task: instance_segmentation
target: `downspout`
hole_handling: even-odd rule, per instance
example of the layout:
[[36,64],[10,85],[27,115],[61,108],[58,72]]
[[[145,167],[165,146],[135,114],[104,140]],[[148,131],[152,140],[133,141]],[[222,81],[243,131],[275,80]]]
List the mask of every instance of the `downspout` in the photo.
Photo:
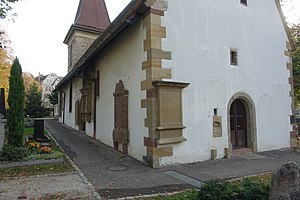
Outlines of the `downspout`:
[[93,107],[94,117],[93,115],[94,127],[93,138],[96,139],[96,117],[97,119],[96,114],[97,114],[96,112],[97,108],[96,110],[96,105],[97,95],[96,97],[97,92],[96,89],[97,91],[96,83],[98,82],[95,82],[94,87],[94,107],[93,105],[94,109]]
[[[99,84],[97,80],[98,80],[97,73],[94,61],[93,63],[94,75],[94,77],[96,73],[96,81],[94,81],[94,99],[93,114],[94,112],[93,119],[94,122],[93,127],[93,138],[96,139],[96,121],[97,117],[96,114],[97,116],[96,110],[98,109],[96,109],[97,93],[97,89],[99,90]],[[97,83],[98,85],[96,85]]]

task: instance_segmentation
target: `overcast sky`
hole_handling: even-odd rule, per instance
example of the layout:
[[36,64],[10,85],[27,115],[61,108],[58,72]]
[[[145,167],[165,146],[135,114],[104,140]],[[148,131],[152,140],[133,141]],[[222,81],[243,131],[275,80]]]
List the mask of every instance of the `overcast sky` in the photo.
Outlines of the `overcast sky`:
[[[63,44],[63,41],[70,27],[74,20],[79,2],[79,0],[23,0],[13,5],[14,11],[19,14],[14,18],[15,22],[4,20],[0,20],[1,24],[8,33],[11,40],[15,55],[19,57],[23,70],[31,73],[35,76],[37,76],[39,72],[45,75],[53,72],[61,76],[67,75],[67,45]],[[131,0],[106,0],[106,3],[111,20],[112,21],[125,7]],[[293,3],[286,5],[284,9],[289,21],[294,21],[300,17],[300,0],[292,0]]]
[[[35,76],[37,76],[39,72],[45,75],[53,72],[61,76],[67,75],[67,45],[64,44],[63,41],[70,27],[74,21],[79,2],[79,0],[23,0],[13,5],[14,11],[19,15],[14,18],[14,22],[6,20],[0,20],[1,24],[8,33],[14,50],[15,55],[19,58],[23,70],[31,73]],[[131,0],[105,0],[111,21],[123,10],[130,1]]]

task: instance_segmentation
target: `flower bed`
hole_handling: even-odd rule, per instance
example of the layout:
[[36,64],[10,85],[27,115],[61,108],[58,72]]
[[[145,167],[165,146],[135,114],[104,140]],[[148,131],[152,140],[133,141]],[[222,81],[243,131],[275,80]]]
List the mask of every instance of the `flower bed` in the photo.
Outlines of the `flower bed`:
[[9,146],[7,145],[0,154],[0,160],[3,165],[3,163],[16,162],[27,161],[42,160],[46,160],[63,158],[64,154],[61,150],[49,136],[44,137],[48,139],[47,140],[40,142],[35,141],[32,136],[33,132],[33,128],[25,128],[24,139],[24,143],[25,143],[23,147],[17,147]]

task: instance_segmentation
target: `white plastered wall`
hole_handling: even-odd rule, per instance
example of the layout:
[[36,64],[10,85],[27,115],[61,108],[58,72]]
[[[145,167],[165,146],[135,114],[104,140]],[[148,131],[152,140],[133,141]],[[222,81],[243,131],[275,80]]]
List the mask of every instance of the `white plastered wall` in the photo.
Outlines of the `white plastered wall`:
[[[185,127],[184,136],[188,141],[173,145],[174,149],[173,156],[160,159],[162,165],[200,161],[211,159],[211,149],[217,149],[219,159],[224,156],[224,148],[228,148],[227,113],[227,106],[231,97],[238,92],[242,92],[248,94],[254,102],[256,111],[257,143],[258,151],[263,151],[287,147],[289,147],[291,127],[289,123],[289,116],[291,112],[291,100],[289,96],[289,86],[288,82],[289,72],[286,67],[287,57],[283,55],[286,45],[287,37],[275,4],[274,0],[256,0],[248,1],[248,6],[241,5],[240,1],[216,0],[170,0],[168,4],[168,10],[163,18],[162,25],[167,27],[167,38],[163,40],[163,49],[172,52],[172,60],[163,62],[165,68],[172,68],[172,76],[175,81],[183,81],[191,83],[189,87],[183,90],[183,120]],[[218,108],[218,115],[222,116],[222,138],[213,138],[212,118],[214,108]],[[230,48],[237,49],[238,53],[238,66],[230,66]]]
[[78,124],[77,126],[75,123],[75,103],[78,99],[79,101],[81,97],[80,89],[82,88],[82,79],[78,78],[73,78],[72,81],[72,112],[69,112],[69,104],[70,90],[70,86],[68,83],[67,87],[65,87],[63,91],[65,92],[65,103],[66,103],[64,111],[65,112],[64,121],[66,125],[73,128],[77,130],[79,130]]
[[144,60],[143,42],[145,35],[141,20],[117,37],[101,55],[96,63],[96,71],[100,70],[100,95],[97,99],[96,111],[97,109],[97,117],[96,138],[105,143],[113,147],[113,141],[112,134],[114,127],[114,99],[113,92],[114,94],[116,84],[121,80],[123,81],[125,87],[129,92],[128,118],[129,122],[129,142],[128,151],[130,155],[139,160],[146,154],[144,144],[144,137],[147,136],[147,130],[144,126],[144,120],[146,116],[146,110],[141,107],[141,100],[145,98],[145,92],[141,91],[141,81],[145,79],[145,73],[142,69],[141,65]]

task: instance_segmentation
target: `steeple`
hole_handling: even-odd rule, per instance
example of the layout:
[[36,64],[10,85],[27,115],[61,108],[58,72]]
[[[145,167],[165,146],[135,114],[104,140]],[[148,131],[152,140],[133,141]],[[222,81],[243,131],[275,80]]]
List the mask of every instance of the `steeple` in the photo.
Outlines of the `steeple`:
[[91,28],[103,30],[108,26],[110,25],[110,21],[107,10],[106,5],[104,0],[80,0],[80,1],[75,19],[74,24],[74,25],[83,26],[87,28]]
[[71,69],[94,41],[98,37],[102,34],[105,29],[110,25],[110,21],[107,10],[106,5],[104,0],[80,0],[76,16],[73,24],[69,30],[65,39],[64,43],[68,45],[68,71]]

